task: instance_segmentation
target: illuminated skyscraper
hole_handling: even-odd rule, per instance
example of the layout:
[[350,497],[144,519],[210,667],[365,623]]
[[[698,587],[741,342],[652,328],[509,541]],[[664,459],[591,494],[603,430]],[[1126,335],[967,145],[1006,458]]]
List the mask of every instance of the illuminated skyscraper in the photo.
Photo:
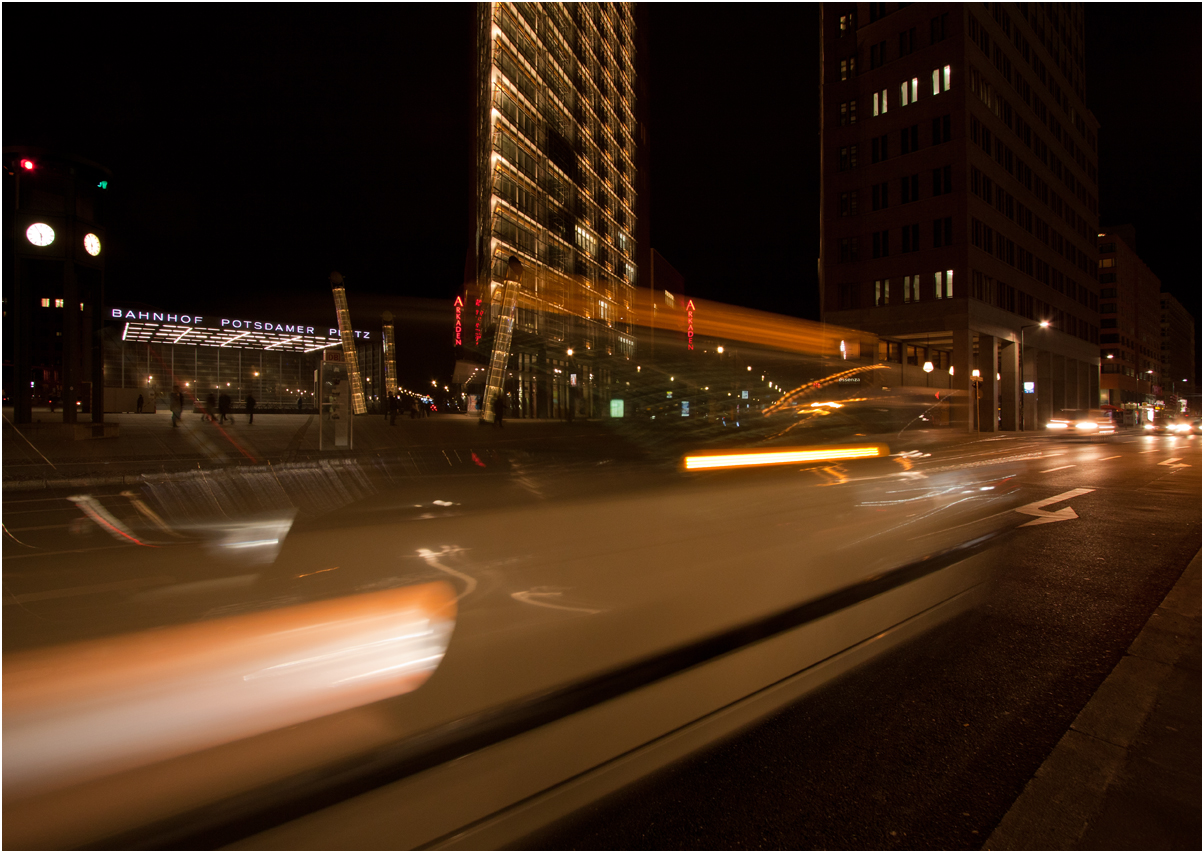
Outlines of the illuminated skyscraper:
[[582,415],[603,414],[617,364],[635,354],[631,317],[637,281],[637,148],[635,26],[632,3],[569,4],[497,2],[477,6],[477,86],[474,203],[475,234],[460,324],[460,342],[482,365],[491,358],[510,257],[518,258],[523,271],[508,359],[506,388],[510,415],[521,417],[561,417],[574,402]]
[[[1016,428],[1038,429],[1055,410],[1099,406],[1099,318],[1096,237],[1098,231],[1097,122],[1086,106],[1084,11],[1083,4],[830,3],[822,8],[821,209],[820,285],[824,321],[876,332],[880,337],[881,384],[944,389],[955,394],[954,420],[963,426]],[[962,400],[981,398],[977,419]]]

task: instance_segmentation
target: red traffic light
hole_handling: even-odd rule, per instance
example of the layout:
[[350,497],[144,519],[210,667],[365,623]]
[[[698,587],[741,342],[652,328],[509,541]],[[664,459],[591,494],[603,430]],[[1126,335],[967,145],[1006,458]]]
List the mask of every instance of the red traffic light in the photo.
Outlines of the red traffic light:
[[31,160],[27,158],[20,159],[20,164],[21,168],[28,171],[32,171],[35,167],[35,163]]

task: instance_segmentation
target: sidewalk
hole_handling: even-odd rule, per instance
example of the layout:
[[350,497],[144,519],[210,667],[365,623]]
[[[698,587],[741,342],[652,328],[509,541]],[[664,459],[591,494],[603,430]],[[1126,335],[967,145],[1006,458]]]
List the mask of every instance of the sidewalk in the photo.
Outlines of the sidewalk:
[[1020,795],[982,849],[987,850],[1201,850],[1201,555],[1199,551],[1127,652]]
[[[55,429],[17,428],[11,424],[11,411],[6,409],[3,427],[3,489],[10,490],[134,483],[142,474],[158,474],[251,465],[373,459],[397,460],[406,469],[424,469],[429,459],[446,468],[448,464],[471,463],[472,455],[535,454],[548,458],[639,458],[640,450],[620,437],[602,421],[506,420],[502,428],[479,424],[476,416],[440,415],[419,419],[399,418],[392,427],[382,415],[359,416],[353,420],[353,449],[332,447],[332,436],[326,435],[319,450],[319,423],[316,414],[261,414],[249,425],[245,413],[235,415],[234,424],[212,425],[193,412],[185,415],[180,426],[173,429],[169,413],[107,415],[107,422],[119,424],[117,437],[73,440]],[[62,421],[46,411],[33,414],[48,424]]]

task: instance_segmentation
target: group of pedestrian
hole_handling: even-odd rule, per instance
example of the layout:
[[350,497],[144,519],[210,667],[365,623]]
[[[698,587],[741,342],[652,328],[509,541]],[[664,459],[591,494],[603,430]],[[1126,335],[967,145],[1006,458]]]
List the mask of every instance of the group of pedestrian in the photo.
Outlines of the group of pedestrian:
[[[232,426],[235,422],[232,412],[232,400],[229,394],[223,392],[216,396],[211,392],[206,395],[204,404],[198,398],[197,403],[201,420],[216,424],[225,424],[228,420]],[[172,414],[172,424],[175,428],[182,419],[185,402],[183,394],[177,385],[170,397],[170,406]],[[248,425],[253,425],[257,401],[253,395],[249,394],[245,398],[245,409],[248,419]]]

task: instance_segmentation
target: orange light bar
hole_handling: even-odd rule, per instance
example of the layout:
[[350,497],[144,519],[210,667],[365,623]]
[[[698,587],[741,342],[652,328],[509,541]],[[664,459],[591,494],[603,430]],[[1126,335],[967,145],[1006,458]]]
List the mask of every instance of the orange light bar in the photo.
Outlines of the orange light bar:
[[836,448],[788,449],[722,454],[711,454],[685,457],[684,463],[687,470],[751,467],[879,457],[888,455],[889,449],[881,445],[862,445],[850,447]]

